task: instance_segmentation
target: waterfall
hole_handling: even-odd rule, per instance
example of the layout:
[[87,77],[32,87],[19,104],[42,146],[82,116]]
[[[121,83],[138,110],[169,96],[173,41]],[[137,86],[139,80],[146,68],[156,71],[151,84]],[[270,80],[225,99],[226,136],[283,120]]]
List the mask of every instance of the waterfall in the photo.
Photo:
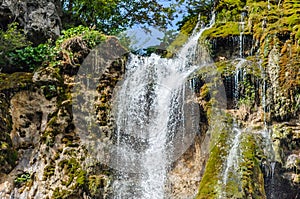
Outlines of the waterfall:
[[235,67],[234,85],[234,98],[235,106],[237,107],[240,96],[240,83],[243,81],[244,77],[243,68],[244,62],[245,64],[247,60],[245,59],[240,58],[236,60],[238,61],[238,62]]
[[213,25],[214,16],[209,26],[194,32],[187,42],[173,59],[166,59],[154,54],[149,57],[143,57],[131,54],[127,66],[124,80],[115,97],[113,114],[115,119],[116,128],[115,139],[117,149],[113,154],[112,161],[117,164],[118,172],[115,177],[113,185],[113,198],[136,198],[153,199],[166,198],[165,193],[165,186],[167,175],[169,165],[185,151],[190,145],[199,127],[197,105],[189,98],[191,91],[187,82],[187,77],[200,67],[200,63],[206,62],[204,59],[197,63],[195,57],[198,40],[202,33]]
[[[228,184],[230,180],[236,182],[240,180],[240,175],[241,175],[238,171],[239,165],[243,158],[241,152],[240,144],[242,139],[242,130],[238,128],[237,121],[233,122],[232,132],[229,136],[229,151],[223,166],[224,168],[222,174],[222,179],[218,182],[223,184],[221,184],[222,189],[219,196],[220,199],[227,198],[226,193],[227,195],[226,188]],[[243,68],[247,60],[242,57],[244,57],[243,53],[244,43],[243,39],[244,29],[245,22],[244,21],[245,13],[242,13],[241,16],[240,24],[239,47],[239,58],[236,59],[234,80],[234,100],[235,108],[238,109],[238,104],[240,97],[240,85],[243,80],[244,82],[244,75],[246,74]]]
[[243,75],[244,76],[242,65],[247,61],[243,58],[244,39],[243,38],[245,22],[244,21],[245,13],[242,13],[241,15],[240,26],[239,45],[239,58],[237,59],[238,63],[236,64],[234,80],[234,101],[236,108],[238,103],[240,95],[239,93],[240,87],[240,83],[243,79]]
[[262,104],[261,102],[263,113],[263,118],[264,126],[266,129],[267,125],[267,120],[266,115],[267,111],[266,96],[267,87],[266,82],[266,74],[265,69],[262,67],[261,62],[262,64],[262,60],[259,61],[259,67],[261,72],[262,82],[263,80],[261,92]]
[[240,151],[239,146],[240,144],[242,131],[236,127],[233,127],[234,139],[231,145],[230,146],[230,150],[227,159],[223,176],[223,183],[226,187],[230,172],[232,175],[236,174],[236,170],[239,166]]
[[264,151],[264,155],[265,154],[267,158],[267,162],[270,168],[270,172],[267,173],[267,177],[269,177],[273,178],[275,171],[276,162],[275,161],[275,154],[273,146],[272,137],[271,139],[272,130],[270,130],[267,121],[267,113],[269,112],[267,102],[267,77],[266,72],[262,65],[261,66],[262,61],[260,59],[259,65],[261,73],[262,80],[261,91],[261,103],[263,114],[263,126],[264,128],[260,133],[264,139],[263,140],[264,148],[263,146]]
[[239,42],[239,55],[241,59],[243,56],[244,41],[243,40],[244,28],[245,30],[244,25],[245,27],[244,17],[245,13],[243,12],[241,15],[240,25],[240,29]]

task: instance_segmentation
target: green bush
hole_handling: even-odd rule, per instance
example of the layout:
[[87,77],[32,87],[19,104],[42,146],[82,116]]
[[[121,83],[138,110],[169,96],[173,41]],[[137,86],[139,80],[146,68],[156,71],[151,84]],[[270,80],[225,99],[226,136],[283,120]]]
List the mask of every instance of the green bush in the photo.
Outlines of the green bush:
[[0,65],[2,61],[2,63],[12,68],[12,71],[19,71],[17,70],[27,71],[31,72],[44,65],[46,66],[50,65],[54,66],[60,63],[59,61],[61,58],[61,52],[67,49],[62,49],[62,44],[68,40],[76,37],[80,37],[86,44],[89,49],[93,48],[98,44],[105,40],[105,35],[97,31],[84,26],[80,26],[66,30],[62,31],[62,35],[59,37],[55,43],[48,41],[47,43],[41,44],[35,47],[31,46],[27,46],[30,44],[26,40],[25,36],[23,36],[22,32],[17,29],[17,23],[12,23],[6,32],[0,31]]
[[33,71],[44,64],[46,64],[52,61],[54,61],[58,53],[58,52],[53,45],[52,47],[50,43],[44,43],[46,44],[41,44],[36,47],[29,46],[23,49],[19,49],[14,51],[14,52],[9,53],[10,58],[12,67],[16,67],[25,70]]
[[72,28],[62,31],[62,36],[59,37],[56,42],[56,47],[60,47],[62,43],[68,39],[78,36],[82,37],[82,38],[87,44],[89,48],[93,48],[94,47],[98,44],[105,40],[105,38],[106,38],[104,34],[96,30],[80,25],[80,26]]
[[18,29],[18,23],[15,22],[8,25],[8,29],[6,31],[0,30],[0,52],[1,54],[15,50],[26,46],[30,44],[30,42],[26,40],[26,38],[24,35],[23,31]]
[[0,65],[4,65],[8,62],[9,58],[8,53],[13,51],[24,47],[30,45],[30,44],[29,40],[28,42],[22,30],[18,29],[18,23],[15,22],[8,25],[8,29],[6,31],[2,30],[0,30]]

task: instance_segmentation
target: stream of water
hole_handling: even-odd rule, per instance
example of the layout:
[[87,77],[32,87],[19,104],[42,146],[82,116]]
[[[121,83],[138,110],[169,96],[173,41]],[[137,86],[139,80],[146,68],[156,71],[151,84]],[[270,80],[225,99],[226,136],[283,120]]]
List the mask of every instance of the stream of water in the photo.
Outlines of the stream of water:
[[[223,177],[223,182],[226,187],[229,177],[230,173],[232,174],[230,175],[235,175],[236,170],[239,166],[240,158],[241,158],[240,149],[240,144],[242,131],[236,127],[233,127],[234,138],[230,147],[230,149],[226,162],[225,169]],[[232,179],[232,176],[231,177]]]
[[199,38],[205,29],[212,27],[214,19],[212,19],[210,25],[194,31],[194,33],[173,59],[166,59],[154,54],[149,57],[143,57],[136,55],[131,55],[128,63],[125,77],[115,99],[115,108],[114,112],[116,127],[116,142],[118,150],[114,153],[114,158],[119,170],[115,178],[113,186],[113,194],[114,198],[125,198],[154,199],[166,198],[165,191],[166,178],[169,165],[181,155],[190,145],[199,127],[198,113],[195,105],[188,99],[191,92],[187,83],[187,77],[202,65],[196,62],[195,56]]

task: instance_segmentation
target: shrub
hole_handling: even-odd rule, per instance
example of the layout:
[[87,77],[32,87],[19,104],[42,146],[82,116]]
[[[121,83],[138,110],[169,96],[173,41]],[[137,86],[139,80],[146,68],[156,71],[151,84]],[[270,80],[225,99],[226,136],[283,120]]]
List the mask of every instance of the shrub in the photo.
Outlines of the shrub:
[[62,36],[60,36],[56,42],[56,47],[60,47],[62,43],[67,40],[74,37],[80,36],[87,44],[89,48],[93,48],[94,47],[98,44],[105,40],[105,35],[98,31],[81,25],[80,26],[72,28],[62,31]]
[[8,25],[8,29],[6,31],[2,30],[0,30],[0,65],[4,65],[8,62],[9,58],[8,53],[13,51],[24,47],[30,45],[30,44],[29,40],[28,42],[22,30],[18,29],[18,23],[15,22]]
[[[61,58],[62,60],[61,54],[66,54],[69,56],[71,56],[73,52],[69,49],[64,48],[67,42],[72,40],[74,38],[79,38],[85,45],[89,49],[93,48],[98,44],[105,40],[105,36],[100,32],[87,27],[81,26],[62,31],[62,35],[59,37],[55,43],[48,41],[47,43],[41,44],[35,47],[29,46],[29,42],[25,42],[25,37],[23,36],[21,31],[17,30],[17,24],[13,23],[15,24],[10,25],[8,30],[5,32],[0,32],[1,39],[0,44],[0,56],[5,50],[5,55],[6,59],[2,59],[2,61],[6,66],[10,67],[10,71],[14,72],[19,70],[31,72],[44,65],[46,66],[50,65],[54,66],[60,63]],[[10,47],[9,43],[13,43]],[[1,57],[0,59],[0,65],[1,63]]]
[[10,58],[12,67],[16,67],[27,71],[33,71],[44,64],[46,64],[52,61],[54,61],[58,53],[54,46],[53,46],[48,42],[49,43],[41,44],[36,47],[29,46],[23,49],[19,49],[14,51],[14,52],[9,53]]

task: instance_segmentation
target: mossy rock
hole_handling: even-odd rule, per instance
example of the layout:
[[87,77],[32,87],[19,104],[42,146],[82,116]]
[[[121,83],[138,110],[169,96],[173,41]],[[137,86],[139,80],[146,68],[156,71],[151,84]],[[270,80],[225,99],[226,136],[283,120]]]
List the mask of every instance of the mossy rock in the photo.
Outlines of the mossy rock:
[[68,175],[68,179],[67,181],[63,181],[62,184],[67,187],[73,183],[75,183],[75,185],[73,186],[78,187],[83,186],[86,182],[86,171],[83,170],[81,166],[75,158],[73,158],[66,160],[61,160],[63,161],[59,162],[59,166],[63,171],[64,169],[65,174]]
[[10,135],[10,133],[12,129],[12,119],[10,111],[10,105],[9,98],[7,95],[10,95],[9,91],[6,95],[2,93],[0,94],[1,98],[0,103],[0,173],[8,173],[16,166],[16,162],[18,158],[18,154],[16,150],[14,149]]
[[109,186],[110,180],[106,175],[92,175],[88,177],[88,188],[90,193],[93,198],[101,197],[103,194],[106,188]]
[[240,166],[242,177],[242,182],[243,198],[253,198],[257,199],[266,198],[264,187],[264,177],[260,167],[261,159],[264,155],[262,149],[260,149],[257,142],[255,137],[254,134],[248,133],[246,133],[243,137],[241,144],[242,149],[241,147],[242,152],[243,160]]
[[17,91],[26,89],[27,90],[29,89],[32,84],[32,80],[33,74],[31,73],[19,72],[17,72],[12,74],[0,73],[0,91],[8,90],[16,92]]
[[213,122],[212,127],[209,131],[211,135],[210,151],[210,155],[207,163],[205,167],[205,172],[200,183],[199,189],[197,194],[196,199],[207,199],[212,198],[210,199],[217,198],[220,194],[221,188],[219,182],[222,177],[222,166],[224,162],[224,157],[226,157],[229,149],[228,150],[227,140],[229,131],[231,124],[231,118],[219,118],[219,115],[217,120],[215,117],[213,121],[219,121],[217,122]]
[[170,45],[167,49],[167,52],[166,57],[170,58],[171,57],[175,54],[178,49],[184,45],[187,41],[194,28],[196,27],[197,21],[197,16],[195,16],[191,18],[182,26],[178,35],[175,39]]

